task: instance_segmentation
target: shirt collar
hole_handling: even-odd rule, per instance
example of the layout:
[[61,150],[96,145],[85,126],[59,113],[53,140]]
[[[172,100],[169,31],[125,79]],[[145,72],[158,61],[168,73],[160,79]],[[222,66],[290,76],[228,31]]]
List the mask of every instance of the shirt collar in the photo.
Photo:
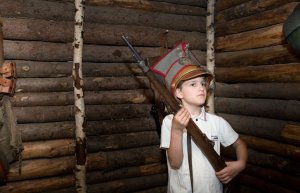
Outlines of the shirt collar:
[[193,115],[192,114],[192,119],[200,119],[204,121],[208,120],[206,118],[206,114],[205,107],[201,107],[201,113],[198,115],[197,116]]

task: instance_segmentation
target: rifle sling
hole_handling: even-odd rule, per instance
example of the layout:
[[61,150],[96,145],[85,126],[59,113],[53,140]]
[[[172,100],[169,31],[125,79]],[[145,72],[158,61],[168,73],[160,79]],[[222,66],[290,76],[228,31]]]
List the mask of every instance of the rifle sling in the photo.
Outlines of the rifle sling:
[[187,133],[187,144],[188,160],[189,165],[190,177],[191,185],[192,193],[193,193],[193,175],[192,160],[192,153],[191,142],[191,138],[190,134]]

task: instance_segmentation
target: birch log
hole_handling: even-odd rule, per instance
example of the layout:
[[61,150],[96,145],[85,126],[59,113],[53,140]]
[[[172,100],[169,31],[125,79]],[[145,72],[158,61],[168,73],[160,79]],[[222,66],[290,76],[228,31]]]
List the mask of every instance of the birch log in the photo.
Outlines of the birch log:
[[[214,46],[215,40],[215,26],[214,22],[215,8],[215,0],[208,0],[207,3],[207,21],[206,25],[207,37],[207,51],[206,64],[209,71],[214,75],[215,69],[215,50]],[[208,112],[213,113],[215,112],[214,101],[215,79],[213,79],[210,85],[210,90],[207,101],[208,111]]]
[[73,68],[72,75],[74,80],[73,84],[74,88],[75,109],[75,121],[76,125],[75,134],[75,150],[76,162],[75,168],[76,193],[86,193],[86,163],[87,165],[86,159],[87,155],[86,144],[87,144],[86,139],[85,129],[86,123],[86,116],[84,100],[83,96],[83,85],[82,66],[83,44],[83,32],[84,6],[85,0],[75,0],[75,15],[74,38],[73,47],[74,51],[73,60]]

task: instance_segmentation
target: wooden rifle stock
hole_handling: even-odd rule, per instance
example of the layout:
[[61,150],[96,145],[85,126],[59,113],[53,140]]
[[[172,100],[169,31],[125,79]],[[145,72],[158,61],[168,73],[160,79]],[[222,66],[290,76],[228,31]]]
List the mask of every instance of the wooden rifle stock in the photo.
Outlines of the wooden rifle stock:
[[[214,149],[206,135],[199,129],[191,118],[186,128],[188,133],[190,134],[192,138],[195,143],[210,162],[215,171],[219,171],[226,167],[226,163],[217,153]],[[177,112],[181,108],[178,103],[168,90],[167,90],[165,86],[161,84],[161,83],[154,73],[146,66],[145,62],[138,53],[132,45],[130,44],[125,36],[122,36],[122,38],[131,50],[133,53],[133,55],[138,62],[139,66],[143,71],[157,91],[162,97],[169,106],[173,112]],[[239,193],[240,191],[238,187],[237,188],[237,183],[235,179],[232,179],[226,186],[229,190],[230,193]]]

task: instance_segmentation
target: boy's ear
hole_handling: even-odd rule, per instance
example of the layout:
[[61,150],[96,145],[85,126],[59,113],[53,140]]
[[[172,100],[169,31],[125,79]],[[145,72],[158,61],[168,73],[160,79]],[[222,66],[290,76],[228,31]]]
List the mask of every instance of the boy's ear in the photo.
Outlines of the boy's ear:
[[177,88],[175,92],[176,97],[180,99],[182,99],[182,93],[181,89]]

